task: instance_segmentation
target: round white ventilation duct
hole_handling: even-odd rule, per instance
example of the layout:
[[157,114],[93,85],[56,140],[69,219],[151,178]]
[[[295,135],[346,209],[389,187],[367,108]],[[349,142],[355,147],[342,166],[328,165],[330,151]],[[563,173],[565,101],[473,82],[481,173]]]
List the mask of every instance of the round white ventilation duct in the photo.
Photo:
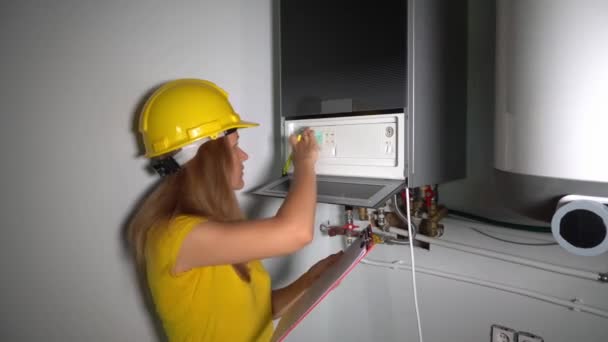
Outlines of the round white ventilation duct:
[[551,224],[553,236],[560,245],[570,252],[577,255],[590,256],[598,255],[608,251],[608,198],[602,198],[586,196],[569,195],[562,198],[558,203],[558,207],[553,216]]

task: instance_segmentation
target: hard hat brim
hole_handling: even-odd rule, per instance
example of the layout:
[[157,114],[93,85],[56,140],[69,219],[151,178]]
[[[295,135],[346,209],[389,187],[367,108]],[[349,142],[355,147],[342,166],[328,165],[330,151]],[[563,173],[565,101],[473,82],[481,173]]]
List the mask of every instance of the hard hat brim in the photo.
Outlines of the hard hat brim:
[[241,121],[237,123],[236,123],[233,125],[229,125],[227,129],[232,129],[237,128],[235,129],[242,128],[247,128],[259,126],[259,124],[257,123],[246,121]]
[[[255,127],[260,125],[260,124],[252,122],[246,121],[239,121],[239,122],[229,125],[227,125],[225,130],[223,131],[227,131],[231,129],[238,129]],[[203,138],[199,139],[198,139],[177,145],[174,149],[175,150],[179,149],[185,146],[195,143]],[[146,158],[155,158],[161,156],[166,153],[157,153],[153,154],[151,153],[147,153],[143,155]]]

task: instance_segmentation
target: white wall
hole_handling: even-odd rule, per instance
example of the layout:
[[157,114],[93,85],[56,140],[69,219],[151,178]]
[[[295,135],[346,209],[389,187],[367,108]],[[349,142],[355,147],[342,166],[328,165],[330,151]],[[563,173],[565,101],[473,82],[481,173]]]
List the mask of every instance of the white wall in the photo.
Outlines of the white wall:
[[[230,93],[233,104],[245,118],[262,123],[261,127],[241,132],[242,144],[252,156],[246,164],[246,183],[256,186],[275,169],[276,119],[273,115],[271,0],[257,1],[70,1],[57,2],[23,1],[0,5],[1,71],[4,83],[0,97],[1,118],[0,142],[4,148],[0,198],[3,235],[0,241],[0,266],[4,273],[0,282],[1,340],[90,341],[147,341],[159,338],[125,250],[123,228],[134,203],[156,179],[144,171],[145,162],[135,157],[140,151],[134,134],[136,111],[145,93],[163,81],[178,77],[201,77],[215,81]],[[419,294],[426,341],[488,341],[490,324],[497,323],[539,334],[547,341],[603,341],[608,334],[607,320],[514,295],[419,274]],[[341,340],[416,341],[410,273],[361,265],[295,330],[289,341],[332,341]],[[446,202],[464,208],[482,208],[495,197],[489,180],[491,143],[492,89],[492,5],[483,0],[471,1],[470,119],[470,179],[445,186],[442,195]],[[462,254],[437,247],[428,252],[417,251],[421,265],[511,284],[566,298],[581,297],[587,304],[608,309],[607,286]],[[558,247],[514,247],[493,242],[452,221],[448,223],[445,238],[586,269],[606,271],[607,257],[582,258],[570,256]],[[277,287],[288,283],[320,258],[341,247],[341,240],[317,236],[312,244],[292,257],[267,261]],[[251,214],[263,216],[272,213],[279,201],[240,196]],[[380,246],[371,254],[374,259],[409,259],[407,248]],[[340,207],[319,204],[316,221],[340,219]]]
[[140,151],[136,139],[136,110],[145,94],[163,81],[179,77],[197,77],[211,79],[227,90],[235,107],[245,118],[262,123],[261,127],[242,134],[242,146],[250,146],[251,159],[246,165],[246,181],[253,182],[262,175],[272,155],[272,147],[271,1],[260,1],[113,1],[73,0],[69,1],[13,1],[0,4],[0,34],[2,45],[0,69],[3,81],[0,104],[3,122],[0,126],[3,161],[0,198],[3,236],[0,240],[0,262],[3,272],[0,288],[0,339],[16,341],[147,341],[156,339],[150,316],[142,300],[125,247],[123,235],[124,225],[134,203],[156,178],[144,171],[145,161],[136,157]]

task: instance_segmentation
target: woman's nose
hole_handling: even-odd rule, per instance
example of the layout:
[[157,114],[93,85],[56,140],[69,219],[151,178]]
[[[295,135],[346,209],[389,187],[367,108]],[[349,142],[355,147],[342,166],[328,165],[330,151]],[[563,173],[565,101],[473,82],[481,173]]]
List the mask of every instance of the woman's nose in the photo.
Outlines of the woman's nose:
[[248,155],[243,149],[239,148],[241,156],[241,160],[245,161],[248,160],[249,156]]

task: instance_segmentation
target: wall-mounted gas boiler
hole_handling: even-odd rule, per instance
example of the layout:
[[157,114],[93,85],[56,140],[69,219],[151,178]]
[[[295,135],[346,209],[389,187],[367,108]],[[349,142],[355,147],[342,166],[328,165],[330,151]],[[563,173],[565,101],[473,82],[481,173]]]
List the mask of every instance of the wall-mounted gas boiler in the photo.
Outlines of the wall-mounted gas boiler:
[[[467,1],[415,0],[404,1],[390,0],[378,2],[334,0],[283,0],[278,3],[279,24],[278,55],[279,90],[283,161],[289,156],[288,135],[307,127],[313,128],[322,151],[318,165],[318,202],[350,205],[371,208],[382,205],[387,199],[406,185],[411,187],[440,183],[464,177],[466,172],[466,151]],[[255,194],[284,197],[289,187],[291,177],[289,173],[257,189]]]

